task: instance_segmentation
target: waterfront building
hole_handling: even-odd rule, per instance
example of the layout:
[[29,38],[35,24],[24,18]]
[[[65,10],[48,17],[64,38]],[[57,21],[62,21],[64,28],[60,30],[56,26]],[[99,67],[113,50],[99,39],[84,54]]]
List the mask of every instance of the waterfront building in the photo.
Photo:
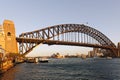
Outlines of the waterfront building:
[[4,30],[2,25],[0,25],[0,47],[1,49],[5,49],[5,37]]
[[1,46],[0,44],[0,62],[2,62],[4,57],[4,50]]
[[87,55],[83,54],[81,54],[81,58],[83,59],[86,59],[87,57]]
[[94,52],[93,51],[89,51],[88,53],[88,57],[94,57]]
[[104,56],[101,49],[97,48],[93,48],[93,50],[88,52],[88,57],[95,57],[93,56],[99,57]]
[[64,58],[64,56],[63,56],[58,53],[54,54],[50,57],[55,58]]

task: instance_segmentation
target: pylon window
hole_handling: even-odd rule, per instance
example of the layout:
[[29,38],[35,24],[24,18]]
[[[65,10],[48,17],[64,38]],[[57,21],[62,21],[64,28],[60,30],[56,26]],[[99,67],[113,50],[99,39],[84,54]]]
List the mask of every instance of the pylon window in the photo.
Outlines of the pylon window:
[[8,31],[7,36],[11,36],[11,33],[9,32]]

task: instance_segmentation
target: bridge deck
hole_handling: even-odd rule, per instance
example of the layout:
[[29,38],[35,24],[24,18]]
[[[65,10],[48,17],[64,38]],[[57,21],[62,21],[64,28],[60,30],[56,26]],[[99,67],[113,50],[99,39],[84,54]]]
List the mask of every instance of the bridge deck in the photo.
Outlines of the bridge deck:
[[76,42],[60,41],[56,40],[44,40],[38,39],[24,38],[18,38],[17,36],[16,40],[21,43],[23,42],[26,43],[33,43],[40,44],[41,43],[51,45],[65,45],[78,46],[92,47],[98,48],[109,49],[117,49],[115,48],[110,46],[106,46],[95,44],[84,43]]

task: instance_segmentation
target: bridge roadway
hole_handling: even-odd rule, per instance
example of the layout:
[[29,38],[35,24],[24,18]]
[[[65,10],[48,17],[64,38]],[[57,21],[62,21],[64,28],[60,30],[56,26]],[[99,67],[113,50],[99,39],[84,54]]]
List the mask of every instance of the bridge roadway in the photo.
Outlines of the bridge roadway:
[[20,38],[16,37],[17,42],[22,43],[22,42],[27,43],[33,43],[40,44],[41,43],[51,45],[64,45],[77,46],[82,46],[89,47],[100,48],[104,49],[117,50],[117,48],[109,46],[104,46],[106,45],[102,46],[104,45],[92,44],[87,43],[73,42],[64,41],[52,40],[43,40],[39,39],[25,38]]

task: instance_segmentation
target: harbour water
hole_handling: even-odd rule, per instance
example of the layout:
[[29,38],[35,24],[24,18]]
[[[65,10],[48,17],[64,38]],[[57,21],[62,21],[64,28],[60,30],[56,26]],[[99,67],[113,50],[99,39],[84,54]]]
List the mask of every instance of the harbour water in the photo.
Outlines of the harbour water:
[[84,59],[78,58],[67,58],[63,59],[51,59],[49,63],[24,63],[16,65],[15,67],[11,69],[4,73],[5,74],[0,75],[0,80],[120,80],[120,59],[116,58],[114,60],[114,58],[110,60],[104,58],[102,59],[95,59],[91,58],[83,60]]

